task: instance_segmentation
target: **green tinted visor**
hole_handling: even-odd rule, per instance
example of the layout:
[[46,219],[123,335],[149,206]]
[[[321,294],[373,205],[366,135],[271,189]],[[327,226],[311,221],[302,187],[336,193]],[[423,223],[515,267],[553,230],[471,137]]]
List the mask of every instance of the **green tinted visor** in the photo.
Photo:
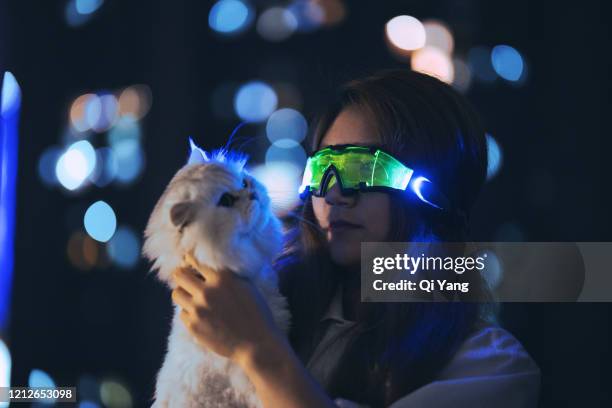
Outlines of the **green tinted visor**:
[[305,169],[302,183],[300,189],[300,197],[305,198],[311,193],[316,196],[324,196],[329,188],[338,182],[343,194],[359,191],[371,191],[392,189],[397,190],[406,190],[414,171],[389,154],[375,147],[347,145],[336,145],[321,149],[308,158]]

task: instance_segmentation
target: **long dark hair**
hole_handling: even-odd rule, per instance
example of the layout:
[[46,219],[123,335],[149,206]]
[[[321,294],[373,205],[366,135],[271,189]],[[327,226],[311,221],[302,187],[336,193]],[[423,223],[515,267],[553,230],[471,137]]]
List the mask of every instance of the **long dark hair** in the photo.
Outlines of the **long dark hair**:
[[[463,97],[446,84],[432,77],[405,69],[382,70],[370,76],[349,82],[340,88],[335,98],[319,116],[311,130],[310,150],[317,150],[323,137],[339,113],[347,107],[357,108],[376,129],[385,149],[429,178],[457,208],[468,214],[486,178],[487,160],[485,134],[477,114]],[[353,338],[327,386],[329,395],[369,404],[374,407],[387,406],[400,397],[433,380],[474,327],[481,314],[481,305],[473,302],[450,302],[446,303],[368,303],[363,305],[366,311],[353,328]],[[315,329],[343,276],[328,256],[324,238],[316,226],[311,200],[307,199],[298,210],[299,220],[289,233],[285,254],[277,262],[282,291],[288,298],[293,320],[290,341],[305,364],[313,350]],[[468,234],[465,225],[404,200],[391,200],[392,229],[389,241],[434,241],[451,242],[465,240]]]

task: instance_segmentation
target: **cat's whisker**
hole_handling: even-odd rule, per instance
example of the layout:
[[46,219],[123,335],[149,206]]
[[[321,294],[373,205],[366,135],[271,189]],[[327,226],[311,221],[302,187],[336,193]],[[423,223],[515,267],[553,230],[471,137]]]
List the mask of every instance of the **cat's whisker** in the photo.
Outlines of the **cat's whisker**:
[[246,122],[242,122],[237,125],[232,132],[224,148],[226,151],[230,148],[234,137],[239,129],[243,127],[247,122],[245,121]]
[[302,216],[292,211],[287,212],[283,215],[292,217],[307,224],[308,224],[313,227],[318,231],[324,234],[324,230],[317,224],[311,221],[306,219]]

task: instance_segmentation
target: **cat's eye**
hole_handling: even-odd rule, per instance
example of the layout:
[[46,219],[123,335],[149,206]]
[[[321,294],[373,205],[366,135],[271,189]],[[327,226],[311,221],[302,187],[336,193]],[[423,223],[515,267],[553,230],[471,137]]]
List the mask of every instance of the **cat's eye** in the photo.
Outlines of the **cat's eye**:
[[248,186],[248,184],[246,178],[244,178],[242,182],[242,184],[243,188],[247,188]]
[[227,207],[232,207],[237,199],[237,197],[231,194],[226,192],[226,193],[222,194],[217,204],[218,206]]

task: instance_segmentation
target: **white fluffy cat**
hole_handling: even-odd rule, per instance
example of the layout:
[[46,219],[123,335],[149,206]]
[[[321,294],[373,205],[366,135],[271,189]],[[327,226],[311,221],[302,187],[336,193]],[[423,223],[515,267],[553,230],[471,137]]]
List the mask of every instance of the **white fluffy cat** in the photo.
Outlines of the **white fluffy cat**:
[[[279,292],[276,275],[271,268],[271,261],[279,254],[282,243],[282,229],[280,221],[271,211],[269,198],[265,187],[244,170],[246,157],[217,150],[210,158],[190,140],[192,150],[188,163],[177,172],[154,208],[145,232],[144,255],[154,262],[153,269],[158,270],[158,277],[172,288],[176,287],[170,278],[173,271],[181,265],[184,253],[192,252],[199,263],[220,271],[228,270],[250,279],[261,292],[271,310],[278,327],[286,333],[289,325],[289,315],[286,300]],[[157,378],[154,407],[184,408],[191,407],[262,407],[252,385],[240,368],[228,360],[196,344],[179,318],[180,307],[175,306],[167,353]]]

